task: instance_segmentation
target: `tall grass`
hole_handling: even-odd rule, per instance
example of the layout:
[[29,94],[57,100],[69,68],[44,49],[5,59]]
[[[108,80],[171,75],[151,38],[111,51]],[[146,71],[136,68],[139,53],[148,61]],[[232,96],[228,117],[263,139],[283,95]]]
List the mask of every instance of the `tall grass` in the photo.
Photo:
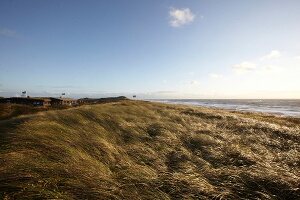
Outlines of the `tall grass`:
[[0,122],[0,196],[4,199],[163,199],[300,199],[300,126],[297,119],[277,117],[251,113],[245,114],[212,109],[182,106],[177,106],[137,101],[125,101],[123,102],[99,105],[90,105],[64,110],[47,111],[28,116],[21,116]]

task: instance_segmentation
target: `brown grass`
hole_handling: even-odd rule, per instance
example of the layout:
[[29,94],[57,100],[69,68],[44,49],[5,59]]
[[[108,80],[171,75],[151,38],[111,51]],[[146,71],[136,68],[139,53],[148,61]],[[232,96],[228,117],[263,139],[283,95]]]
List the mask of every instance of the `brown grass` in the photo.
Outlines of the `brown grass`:
[[25,115],[35,113],[40,111],[44,111],[46,110],[45,108],[29,106],[30,105],[12,104],[2,104],[4,103],[0,104],[0,120],[11,119],[9,118],[15,117],[21,115]]
[[5,199],[162,199],[300,199],[300,127],[298,119],[269,116],[260,114],[232,112],[221,110],[135,101],[126,101],[99,105],[90,105],[64,110],[57,110],[16,117],[8,120],[0,121],[0,198]]

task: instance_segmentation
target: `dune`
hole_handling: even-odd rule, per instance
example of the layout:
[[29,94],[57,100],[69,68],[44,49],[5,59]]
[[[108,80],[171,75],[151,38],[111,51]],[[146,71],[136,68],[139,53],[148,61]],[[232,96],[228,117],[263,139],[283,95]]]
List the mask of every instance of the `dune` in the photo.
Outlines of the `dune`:
[[5,199],[300,199],[300,119],[252,113],[234,112],[218,109],[127,100],[126,101],[82,106],[63,110],[52,110],[20,115],[10,115],[0,122],[0,198]]

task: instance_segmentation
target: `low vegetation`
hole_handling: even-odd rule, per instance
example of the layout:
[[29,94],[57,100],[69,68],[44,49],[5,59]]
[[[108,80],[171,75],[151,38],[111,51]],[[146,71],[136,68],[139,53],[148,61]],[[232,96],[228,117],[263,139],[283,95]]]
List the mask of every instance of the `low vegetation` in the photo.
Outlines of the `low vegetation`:
[[15,104],[6,104],[2,103],[1,105],[0,103],[0,120],[11,119],[9,118],[15,117],[21,115],[25,115],[35,113],[37,112],[46,110],[45,108],[39,107],[35,107],[27,105]]
[[65,110],[51,110],[28,115],[23,115],[0,121],[0,198],[5,199],[300,199],[300,124],[298,119],[250,113],[231,112],[222,110],[136,101],[124,101],[98,105],[86,105]]

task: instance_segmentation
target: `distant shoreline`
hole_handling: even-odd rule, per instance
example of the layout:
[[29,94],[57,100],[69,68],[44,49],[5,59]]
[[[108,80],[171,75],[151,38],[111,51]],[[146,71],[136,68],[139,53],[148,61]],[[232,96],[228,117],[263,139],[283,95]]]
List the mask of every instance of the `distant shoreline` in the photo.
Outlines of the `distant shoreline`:
[[147,101],[164,103],[171,104],[189,105],[194,106],[212,108],[219,109],[223,109],[229,111],[237,111],[245,113],[259,113],[278,116],[292,117],[296,118],[300,118],[300,99],[148,99]]

